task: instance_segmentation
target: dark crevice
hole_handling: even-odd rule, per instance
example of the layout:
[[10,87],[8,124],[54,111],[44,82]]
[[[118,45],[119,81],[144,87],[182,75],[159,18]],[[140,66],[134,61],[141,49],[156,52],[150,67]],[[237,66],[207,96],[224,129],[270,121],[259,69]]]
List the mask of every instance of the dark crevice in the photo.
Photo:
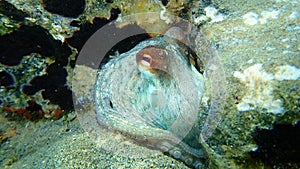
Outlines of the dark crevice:
[[167,5],[169,1],[170,0],[163,0],[161,1],[164,6],[168,6]]
[[60,15],[65,17],[69,17],[76,18],[81,14],[82,14],[85,8],[85,0],[43,0],[43,8],[49,12]]
[[111,16],[109,20],[108,20],[104,18],[94,18],[93,23],[94,24],[89,23],[81,24],[81,23],[77,21],[73,21],[71,22],[71,26],[75,26],[80,28],[80,30],[75,32],[71,38],[67,38],[66,41],[68,43],[79,51],[80,51],[82,47],[85,43],[92,35],[94,33],[99,29],[105,25],[118,17],[118,14],[120,14],[120,10],[118,9],[112,9],[111,12]]
[[113,3],[113,0],[105,0],[106,3]]
[[0,71],[0,86],[9,87],[7,86],[12,86],[15,82],[15,81],[12,75],[9,73],[5,71]]
[[28,85],[24,85],[22,90],[23,92],[24,93],[28,95],[32,95],[41,90],[43,90],[42,93],[43,98],[46,99],[50,100],[51,103],[59,105],[63,110],[71,110],[73,109],[72,98],[72,93],[70,89],[66,84],[66,78],[68,74],[67,73],[66,69],[56,63],[53,63],[47,67],[45,75],[41,76],[34,77],[29,83]]
[[11,4],[8,2],[4,0],[0,1],[0,13],[3,14],[13,20],[19,21],[23,21],[25,17],[28,17],[28,15],[24,12],[20,10],[19,10]]
[[72,92],[68,86],[62,86],[56,89],[49,89],[42,91],[42,95],[44,99],[46,99],[50,100],[52,104],[56,104],[60,106],[61,108],[62,109],[67,111],[75,109],[73,107]]
[[[106,53],[101,53],[102,50],[96,48],[100,48],[101,44],[106,43],[104,44],[109,44],[114,41],[121,37],[120,35],[124,32],[130,32],[133,30],[137,32],[147,32],[135,24],[131,24],[120,28],[115,27],[114,25],[110,25],[109,32],[103,34],[101,38],[106,40],[104,42],[100,41],[95,42],[93,47],[91,47],[91,52],[85,57],[83,62],[77,60],[76,64],[83,64],[90,67],[97,69],[99,65],[99,56],[105,56],[101,63],[106,63],[109,59],[109,55],[115,55],[116,51],[120,54],[128,51],[138,44],[140,42],[151,37],[147,34],[140,34],[129,37],[125,39],[121,39],[117,44],[113,44],[112,48]],[[70,25],[80,27],[80,31],[74,33],[73,37],[66,39],[66,42],[80,51],[84,45],[93,34],[101,28],[109,23],[113,21],[117,18],[120,11],[119,9],[111,9],[111,16],[109,20],[101,18],[95,18],[92,25],[91,23],[82,24],[82,26],[80,22],[74,21]],[[100,50],[99,53],[95,52],[96,50]],[[72,62],[72,66],[76,65]]]
[[295,126],[287,124],[279,124],[275,125],[273,129],[270,130],[266,129],[261,129],[257,128],[253,134],[253,138],[257,145],[258,145],[258,149],[249,153],[253,158],[258,159],[269,165],[275,165],[285,163],[293,162],[300,163],[300,155],[299,157],[300,151],[300,123],[298,122]]
[[19,29],[12,32],[12,33],[0,36],[0,43],[1,41],[0,50],[0,63],[10,66],[15,66],[19,64],[24,56],[33,53],[38,53],[44,56],[55,56],[58,62],[63,66],[67,65],[68,61],[68,57],[71,53],[71,49],[69,48],[67,44],[62,44],[61,42],[54,39],[47,30],[39,26],[26,26],[22,25]]

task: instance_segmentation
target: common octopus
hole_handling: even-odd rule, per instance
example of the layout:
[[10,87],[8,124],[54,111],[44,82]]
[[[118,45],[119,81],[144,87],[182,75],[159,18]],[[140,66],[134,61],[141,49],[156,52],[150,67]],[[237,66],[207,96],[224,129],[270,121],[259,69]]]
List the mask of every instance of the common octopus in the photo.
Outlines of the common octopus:
[[[151,148],[157,149],[170,155],[175,158],[185,162],[188,166],[196,168],[202,168],[207,166],[207,154],[203,146],[215,129],[221,118],[225,92],[224,78],[224,74],[215,49],[205,40],[201,32],[198,32],[196,36],[191,37],[181,28],[177,26],[172,26],[164,35],[155,37],[141,42],[131,50],[112,59],[99,69],[95,89],[96,112],[97,120],[101,125],[106,126],[122,133],[137,142]],[[217,85],[218,87],[210,90],[210,109],[208,113],[200,109],[201,99],[205,91]],[[200,73],[199,68],[195,65],[203,65],[204,72]],[[194,48],[194,55],[191,54],[191,48]]]

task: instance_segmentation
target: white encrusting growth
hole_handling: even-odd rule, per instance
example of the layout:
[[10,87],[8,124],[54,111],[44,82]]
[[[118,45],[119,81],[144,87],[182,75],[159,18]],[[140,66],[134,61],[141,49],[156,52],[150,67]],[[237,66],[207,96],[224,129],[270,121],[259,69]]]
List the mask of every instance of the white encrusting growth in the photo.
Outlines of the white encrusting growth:
[[263,70],[263,64],[259,63],[245,69],[243,72],[235,71],[233,75],[234,77],[239,79],[243,83],[246,85],[247,89],[246,95],[244,96],[242,100],[237,106],[238,111],[246,111],[260,109],[265,109],[271,113],[280,113],[283,111],[282,102],[280,99],[275,99],[273,96],[273,86],[274,82],[278,81],[287,80],[298,80],[300,77],[300,70],[294,66],[288,65],[280,66],[275,69],[275,73],[274,75]]
[[258,109],[265,109],[269,112],[276,113],[280,113],[283,109],[281,105],[282,105],[281,100],[277,99],[278,100],[274,100],[273,95],[273,90],[272,83],[271,83],[274,79],[273,75],[268,73],[262,69],[262,64],[260,63],[249,67],[242,72],[236,71],[234,72],[233,76],[237,78],[243,83],[246,85],[247,89],[246,95],[244,96],[242,100],[237,106],[238,111],[242,111],[240,112]]
[[300,69],[297,68],[297,67],[289,65],[286,65],[282,66],[278,66],[280,67],[276,68],[275,79],[278,80],[296,80],[300,79]]
[[208,6],[204,8],[205,14],[206,15],[202,15],[194,18],[194,22],[197,24],[201,22],[202,21],[206,21],[210,19],[210,22],[214,23],[216,22],[220,22],[224,20],[225,19],[223,14],[218,11],[219,10],[212,6]]
[[244,24],[251,26],[259,24],[265,24],[269,21],[267,20],[277,19],[279,18],[280,10],[276,10],[274,9],[272,10],[265,10],[263,11],[259,14],[253,11],[251,11],[247,13],[242,17],[244,21]]

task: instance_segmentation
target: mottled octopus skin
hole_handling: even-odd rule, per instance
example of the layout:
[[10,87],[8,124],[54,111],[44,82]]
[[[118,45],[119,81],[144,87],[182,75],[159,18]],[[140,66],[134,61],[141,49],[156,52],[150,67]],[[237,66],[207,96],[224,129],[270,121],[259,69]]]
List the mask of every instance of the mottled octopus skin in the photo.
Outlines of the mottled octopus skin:
[[[199,148],[194,148],[182,140],[186,135],[183,133],[191,129],[188,125],[193,124],[198,121],[196,116],[192,115],[184,111],[198,109],[199,104],[197,98],[197,92],[189,91],[195,88],[199,91],[199,96],[202,97],[203,87],[203,83],[200,79],[196,84],[186,82],[192,76],[197,79],[187,61],[182,50],[176,50],[181,47],[174,41],[159,37],[142,42],[130,51],[108,62],[98,73],[98,80],[96,84],[96,95],[97,119],[100,124],[107,126],[122,133],[132,139],[148,147],[160,150],[169,154],[175,158],[184,162],[188,165],[195,168],[201,168],[205,166],[205,162],[206,156],[203,149]],[[181,104],[183,112],[174,115],[171,119],[178,117],[180,120],[175,120],[173,125],[168,123],[168,118],[164,119],[159,119],[167,126],[161,126],[159,121],[155,122],[159,118],[160,113],[164,114],[164,111],[160,112],[160,106],[169,111],[178,109],[167,106],[172,102],[176,103],[176,95],[165,94],[160,97],[155,91],[166,90],[172,93],[177,88],[181,90],[181,95],[192,99],[192,101],[184,100],[178,100]],[[205,128],[201,131],[205,135],[196,136],[195,140],[200,139],[199,143],[204,144],[206,139],[210,136],[217,123],[212,123],[212,121],[221,119],[216,108],[205,122],[196,128]],[[198,54],[203,52],[209,46],[206,41],[202,41],[202,36],[200,36],[199,42],[203,47],[199,48]],[[213,57],[204,55],[203,64],[210,63]],[[214,55],[213,49],[203,54]],[[213,76],[220,74],[212,72],[207,72]],[[184,89],[187,84],[191,88]],[[168,88],[174,86],[174,90]],[[215,62],[218,67],[219,62]],[[146,112],[150,110],[155,112]],[[161,100],[166,102],[160,103]]]

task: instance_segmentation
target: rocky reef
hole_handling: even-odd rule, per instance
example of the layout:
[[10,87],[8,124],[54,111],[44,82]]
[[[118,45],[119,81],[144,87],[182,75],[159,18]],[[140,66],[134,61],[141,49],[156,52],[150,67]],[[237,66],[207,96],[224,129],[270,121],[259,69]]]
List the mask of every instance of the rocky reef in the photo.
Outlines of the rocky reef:
[[[205,86],[209,92],[204,93],[199,106],[204,113],[200,119],[205,119],[213,103],[211,92],[218,91],[221,84],[226,90],[225,105],[220,123],[218,119],[207,122],[208,126],[214,126],[214,122],[219,123],[212,135],[201,144],[205,152],[205,166],[211,168],[300,168],[299,149],[299,141],[300,97],[299,92],[300,80],[300,37],[299,12],[300,4],[298,0],[286,1],[282,0],[266,1],[226,1],[222,0],[202,1],[171,0],[167,1],[129,0],[125,1],[69,0],[62,1],[38,0],[1,0],[0,5],[0,99],[1,108],[0,121],[1,141],[0,162],[1,166],[14,168],[43,166],[48,167],[68,166],[73,167],[80,166],[105,168],[110,165],[106,162],[110,160],[113,166],[130,167],[182,168],[186,166],[176,158],[176,152],[164,153],[174,157],[171,158],[162,154],[162,149],[159,151],[148,149],[152,142],[156,146],[155,139],[148,142],[148,147],[135,143],[130,135],[117,131],[112,132],[106,128],[101,129],[100,145],[88,140],[88,137],[81,128],[85,123],[97,128],[95,117],[87,117],[82,121],[82,114],[76,115],[74,108],[74,103],[84,103],[86,111],[92,114],[93,89],[98,67],[95,57],[85,58],[89,62],[80,62],[78,56],[86,41],[98,30],[115,19],[118,23],[113,29],[116,33],[132,29],[148,33],[141,36],[133,36],[112,47],[110,51],[104,54],[107,59],[104,64],[113,58],[129,51],[142,41],[166,32],[169,24],[174,22],[176,17],[180,17],[199,28],[204,36],[217,51],[227,80],[220,82],[216,80],[211,83],[206,79]],[[146,12],[153,12],[158,14],[148,18],[152,24],[137,15],[130,20],[121,20],[124,16]],[[206,78],[204,65],[195,59],[189,61]],[[80,69],[74,77],[73,71],[76,66]],[[116,36],[110,36],[105,39],[113,41]],[[62,147],[72,153],[58,151]],[[199,120],[198,126],[203,126],[204,121]],[[119,151],[113,151],[113,147],[120,147]],[[75,92],[77,96],[74,102],[72,96]],[[138,160],[138,166],[131,163]],[[95,135],[89,135],[93,140]],[[188,167],[198,167],[193,164]],[[22,145],[18,144],[22,139]],[[35,158],[29,158],[32,154]],[[81,147],[78,151],[77,146]]]

